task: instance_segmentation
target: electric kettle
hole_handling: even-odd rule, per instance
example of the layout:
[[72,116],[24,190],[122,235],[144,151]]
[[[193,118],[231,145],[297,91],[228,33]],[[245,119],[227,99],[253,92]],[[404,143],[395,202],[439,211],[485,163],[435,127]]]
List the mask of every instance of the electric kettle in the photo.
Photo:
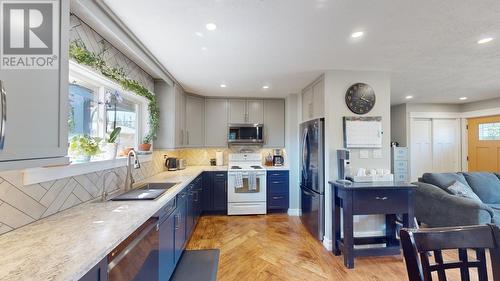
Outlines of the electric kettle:
[[165,167],[166,167],[168,171],[176,171],[177,169],[177,158],[173,157],[168,157],[165,162]]

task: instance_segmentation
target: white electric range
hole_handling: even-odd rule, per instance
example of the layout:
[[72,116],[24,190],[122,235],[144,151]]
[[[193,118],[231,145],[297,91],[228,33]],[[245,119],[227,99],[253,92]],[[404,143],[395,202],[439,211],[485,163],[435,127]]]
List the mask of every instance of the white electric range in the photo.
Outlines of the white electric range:
[[241,215],[262,214],[266,214],[267,207],[266,184],[266,170],[262,166],[261,154],[255,153],[238,153],[236,154],[229,154],[228,183],[228,215]]

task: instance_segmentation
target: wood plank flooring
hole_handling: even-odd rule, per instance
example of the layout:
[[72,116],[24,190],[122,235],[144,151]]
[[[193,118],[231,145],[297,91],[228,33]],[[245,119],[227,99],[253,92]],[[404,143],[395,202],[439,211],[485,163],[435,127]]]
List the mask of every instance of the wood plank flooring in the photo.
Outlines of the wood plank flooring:
[[[305,280],[309,281],[322,280],[369,281],[396,281],[407,280],[406,270],[402,256],[369,258],[357,258],[355,262],[355,269],[349,270],[344,267],[342,256],[336,257],[328,251],[305,230],[298,217],[292,217],[282,214],[274,214],[263,216],[202,216],[188,245],[187,249],[221,249],[221,254],[218,275],[218,281],[240,281],[281,280],[286,281]],[[458,275],[452,275],[450,280],[459,280]]]

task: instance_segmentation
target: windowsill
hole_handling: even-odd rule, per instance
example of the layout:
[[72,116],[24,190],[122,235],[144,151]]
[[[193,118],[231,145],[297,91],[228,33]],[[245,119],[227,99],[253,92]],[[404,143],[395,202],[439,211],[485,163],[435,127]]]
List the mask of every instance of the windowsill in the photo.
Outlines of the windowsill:
[[[39,183],[54,180],[90,173],[110,169],[122,167],[126,166],[127,157],[120,157],[113,160],[104,160],[81,163],[73,163],[68,165],[52,167],[43,167],[28,169],[23,170],[23,184],[27,185]],[[140,162],[150,162],[153,158],[152,154],[148,154],[144,155],[138,155]]]

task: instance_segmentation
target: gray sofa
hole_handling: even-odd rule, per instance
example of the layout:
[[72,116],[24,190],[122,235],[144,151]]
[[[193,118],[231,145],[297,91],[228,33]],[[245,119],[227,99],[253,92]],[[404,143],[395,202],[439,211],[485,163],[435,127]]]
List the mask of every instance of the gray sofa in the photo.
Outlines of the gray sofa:
[[[426,173],[416,184],[418,187],[416,192],[415,205],[416,219],[430,227],[439,227],[456,226],[473,225],[493,223],[500,226],[500,174],[486,173]],[[453,195],[445,189],[456,181],[458,181],[470,187],[482,202]]]

